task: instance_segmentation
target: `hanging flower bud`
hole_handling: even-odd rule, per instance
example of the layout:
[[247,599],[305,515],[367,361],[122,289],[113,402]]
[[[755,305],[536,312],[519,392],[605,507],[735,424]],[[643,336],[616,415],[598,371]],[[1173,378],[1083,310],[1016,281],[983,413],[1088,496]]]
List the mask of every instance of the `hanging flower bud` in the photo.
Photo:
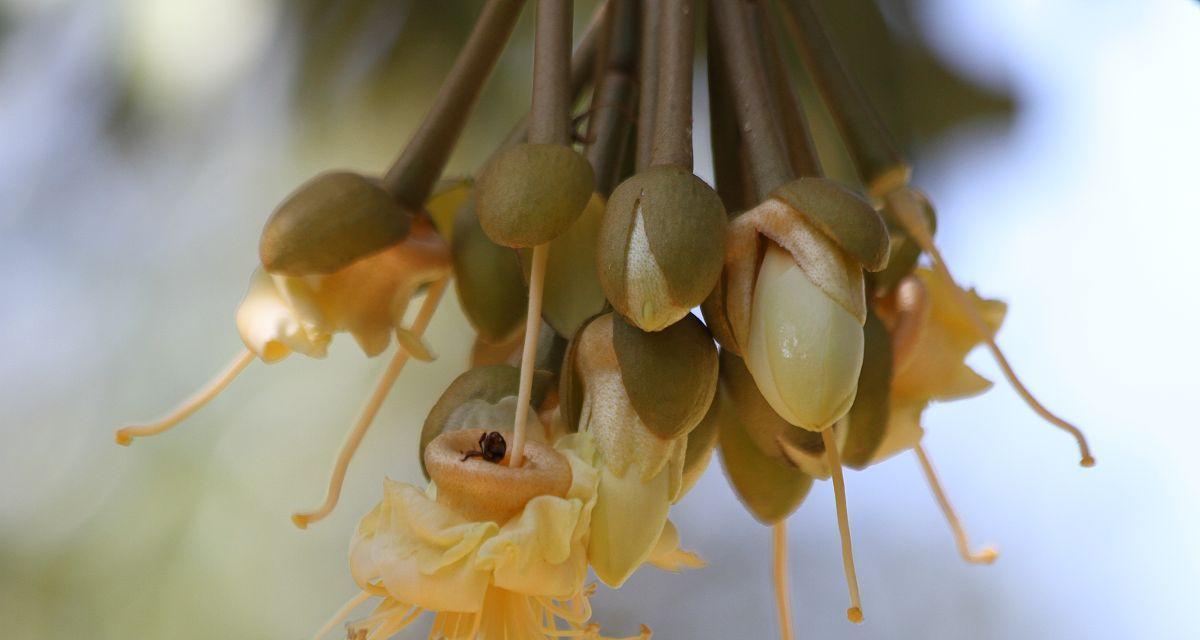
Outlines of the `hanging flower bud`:
[[267,221],[260,240],[260,257],[264,268],[270,273],[291,276],[322,275],[334,273],[363,258],[399,243],[408,233],[413,216],[402,208],[377,180],[356,173],[339,171],[321,174],[303,184],[283,201]]
[[494,156],[479,174],[475,196],[476,211],[483,229],[494,242],[507,247],[534,247],[550,241],[567,231],[584,210],[594,191],[594,175],[591,166],[583,156],[565,145],[527,143],[514,146]]
[[526,287],[517,254],[510,248],[496,244],[485,234],[478,220],[473,200],[469,200],[459,210],[454,221],[454,233],[451,241],[456,289],[461,307],[468,320],[484,342],[494,344],[508,342],[517,337],[522,329],[527,299]]
[[[598,194],[593,193],[582,213],[566,231],[550,242],[544,287],[542,316],[560,335],[572,336],[586,320],[604,311],[607,302],[596,271],[597,240],[605,207],[605,199]],[[527,275],[531,266],[532,251],[521,250],[522,265]]]
[[[666,520],[669,505],[681,495],[687,438],[686,433],[698,423],[704,412],[678,436],[664,439],[643,423],[628,394],[614,345],[614,315],[606,314],[585,325],[569,349],[563,375],[573,377],[563,385],[569,389],[577,383],[580,388],[578,430],[595,444],[595,462],[600,472],[597,504],[592,521],[589,559],[598,577],[611,586],[619,586],[648,558],[660,536]],[[563,399],[564,418],[570,416],[572,400]]]
[[681,319],[708,296],[720,274],[725,248],[726,213],[720,199],[710,187],[684,167],[673,165],[658,165],[641,172],[620,184],[610,197],[600,231],[597,264],[604,292],[615,309],[633,324],[646,331],[658,331]]
[[845,188],[820,178],[800,178],[731,223],[723,303],[709,304],[727,321],[733,344],[724,345],[743,355],[764,396],[779,415],[792,424],[813,431],[822,431],[844,415],[852,404],[863,353],[862,323],[866,320],[863,268],[879,268],[886,262],[888,238],[878,215],[866,202]]

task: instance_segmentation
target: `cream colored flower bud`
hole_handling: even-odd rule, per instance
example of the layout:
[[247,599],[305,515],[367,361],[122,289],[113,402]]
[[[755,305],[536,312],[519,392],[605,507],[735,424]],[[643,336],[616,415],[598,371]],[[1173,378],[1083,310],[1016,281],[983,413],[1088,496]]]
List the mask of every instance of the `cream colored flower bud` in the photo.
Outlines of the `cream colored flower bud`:
[[820,431],[830,426],[848,411],[854,400],[864,352],[863,325],[857,317],[818,287],[789,252],[771,242],[763,259],[754,290],[746,352],[746,364],[763,395],[778,414],[794,425],[813,431]]

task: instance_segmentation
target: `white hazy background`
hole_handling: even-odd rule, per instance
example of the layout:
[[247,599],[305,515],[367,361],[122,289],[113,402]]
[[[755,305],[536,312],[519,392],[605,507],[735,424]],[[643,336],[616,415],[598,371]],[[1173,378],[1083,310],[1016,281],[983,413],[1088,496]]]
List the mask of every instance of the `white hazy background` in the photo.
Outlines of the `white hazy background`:
[[[0,636],[6,638],[307,638],[353,591],[344,556],[353,523],[378,499],[382,476],[418,481],[414,444],[425,412],[467,359],[471,333],[452,299],[439,314],[431,338],[442,359],[406,372],[353,466],[339,510],[306,533],[294,529],[287,516],[323,496],[328,463],[385,359],[366,361],[347,338],[336,340],[329,359],[253,365],[226,395],[170,435],[120,448],[111,443],[114,426],[156,415],[190,393],[240,348],[232,316],[256,260],[257,234],[270,208],[298,181],[327,167],[379,170],[407,136],[433,89],[423,90],[394,130],[355,120],[321,138],[299,137],[287,113],[287,80],[268,71],[283,52],[267,37],[278,3],[233,1],[5,2],[10,21],[0,45]],[[965,75],[1012,90],[1018,109],[1008,127],[966,126],[918,150],[916,179],[940,208],[940,244],[961,280],[1011,304],[1000,342],[1027,383],[1055,410],[1086,427],[1100,464],[1082,471],[1071,439],[1038,419],[1004,383],[985,352],[969,360],[998,386],[983,397],[933,408],[926,415],[926,445],[976,543],[996,542],[1003,554],[990,569],[963,564],[911,454],[847,477],[851,518],[867,623],[848,625],[831,488],[820,482],[789,524],[797,638],[1027,639],[1184,638],[1197,633],[1192,609],[1200,602],[1200,436],[1195,239],[1200,221],[1195,192],[1200,151],[1200,5],[1182,0],[928,0],[918,22],[941,54]],[[680,576],[645,569],[619,592],[600,591],[596,616],[612,634],[631,633],[644,621],[663,639],[776,637],[769,568],[769,532],[744,513],[715,463],[697,488],[672,511],[686,545],[710,560],[709,569]],[[112,58],[135,69],[133,88],[153,116],[131,143],[115,143],[94,104],[111,98],[105,79]],[[482,116],[472,121],[452,168],[465,172],[506,129]],[[704,114],[697,114],[697,171],[711,180]],[[528,55],[506,56],[500,71],[520,78]]]

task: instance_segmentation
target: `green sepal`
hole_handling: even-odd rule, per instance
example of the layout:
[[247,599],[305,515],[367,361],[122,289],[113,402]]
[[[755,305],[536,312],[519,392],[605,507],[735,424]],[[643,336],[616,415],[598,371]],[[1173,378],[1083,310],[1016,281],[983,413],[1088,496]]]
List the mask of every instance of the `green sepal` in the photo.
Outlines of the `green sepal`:
[[855,401],[847,415],[848,430],[841,454],[843,465],[856,469],[862,469],[869,465],[875,452],[883,441],[890,413],[890,392],[893,368],[893,354],[891,337],[883,323],[873,311],[868,310],[864,331],[865,342],[863,363],[860,373]]
[[403,240],[409,233],[412,215],[402,208],[377,180],[352,172],[336,171],[321,174],[307,181],[288,196],[271,215],[263,229],[259,247],[260,259],[267,272],[288,276],[323,275],[333,273],[360,259],[383,250]]
[[470,199],[459,210],[454,223],[451,246],[456,289],[462,310],[483,341],[493,344],[509,341],[522,330],[527,304],[527,292],[518,256],[513,250],[492,242],[482,230]]
[[697,425],[707,412],[716,389],[718,374],[718,357],[715,343],[705,326],[691,313],[662,331],[646,332],[630,324],[620,315],[613,315],[613,345],[625,390],[634,409],[643,423],[658,437],[668,439],[678,437]]
[[567,231],[583,212],[594,190],[594,175],[591,166],[583,156],[569,147],[562,145],[524,143],[500,152],[489,161],[478,176],[474,197],[481,226],[495,243],[514,248],[534,247],[550,241]]
[[888,263],[890,239],[886,225],[880,215],[868,201],[852,190],[836,182],[818,177],[801,177],[778,188],[772,196],[786,203],[822,232],[828,236],[850,256],[861,264],[865,270],[874,272],[882,270]]

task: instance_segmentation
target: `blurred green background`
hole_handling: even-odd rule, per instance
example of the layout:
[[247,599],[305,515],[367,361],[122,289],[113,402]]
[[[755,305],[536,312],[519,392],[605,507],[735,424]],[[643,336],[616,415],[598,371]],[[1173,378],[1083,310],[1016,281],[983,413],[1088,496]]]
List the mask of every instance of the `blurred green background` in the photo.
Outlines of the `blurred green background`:
[[[323,497],[329,462],[385,361],[365,359],[348,338],[338,338],[324,362],[295,356],[277,365],[254,364],[225,395],[171,434],[117,448],[111,429],[164,412],[200,385],[241,347],[232,317],[257,258],[258,231],[272,207],[300,181],[328,167],[381,172],[421,118],[481,4],[384,0],[2,0],[0,4],[0,397],[0,638],[307,638],[354,590],[344,558],[352,526],[378,499],[382,477],[417,481],[416,438],[424,414],[466,362],[473,334],[450,297],[428,337],[442,358],[406,371],[351,469],[341,504],[333,516],[302,533],[287,517]],[[791,522],[791,577],[799,638],[1108,638],[1189,636],[1186,604],[1200,597],[1194,397],[1200,351],[1189,327],[1196,314],[1194,241],[1200,218],[1194,193],[1200,86],[1190,80],[1200,53],[1200,10],[1191,1],[822,1],[853,68],[917,161],[917,180],[940,206],[942,244],[964,280],[1012,305],[1000,342],[1046,402],[1089,429],[1100,465],[1080,472],[1069,439],[1039,422],[1008,389],[929,412],[927,445],[975,539],[999,543],[1003,555],[992,569],[963,566],[914,462],[905,456],[846,479],[868,624],[847,625],[830,488],[821,483]],[[596,617],[613,633],[631,633],[644,621],[662,638],[775,637],[766,531],[741,510],[716,465],[673,513],[685,542],[712,565],[683,578],[646,569],[619,592],[600,591]],[[532,45],[528,10],[451,162],[452,173],[472,172],[528,105]],[[837,176],[850,176],[826,117],[805,86],[822,149]],[[706,106],[697,100],[697,173],[710,180]],[[970,360],[989,378],[1000,379],[984,353]],[[580,28],[596,3],[579,2]],[[706,91],[700,55],[696,92]]]

